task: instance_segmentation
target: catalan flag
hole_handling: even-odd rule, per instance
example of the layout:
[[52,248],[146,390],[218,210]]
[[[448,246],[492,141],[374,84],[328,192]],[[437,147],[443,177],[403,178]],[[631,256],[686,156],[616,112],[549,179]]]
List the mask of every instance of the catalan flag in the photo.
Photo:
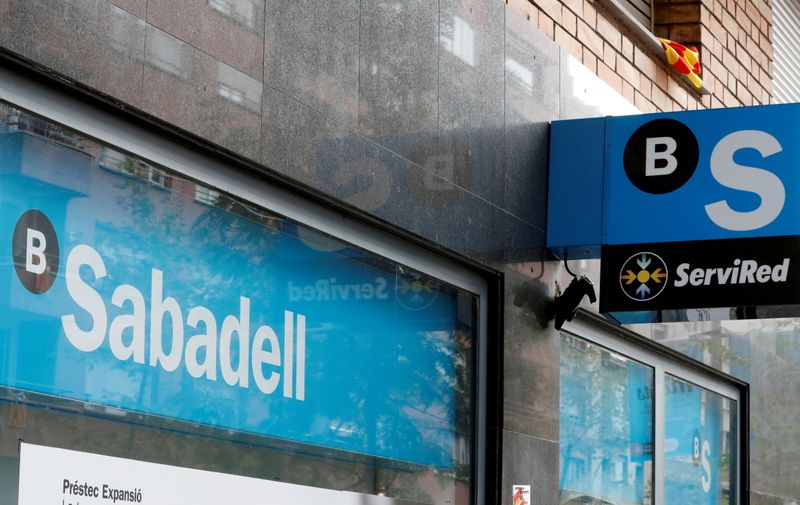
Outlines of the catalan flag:
[[701,74],[701,67],[699,61],[699,53],[695,47],[686,47],[676,42],[662,38],[658,38],[666,54],[667,59],[670,65],[683,74],[693,83],[695,87],[701,88],[703,84],[699,74]]

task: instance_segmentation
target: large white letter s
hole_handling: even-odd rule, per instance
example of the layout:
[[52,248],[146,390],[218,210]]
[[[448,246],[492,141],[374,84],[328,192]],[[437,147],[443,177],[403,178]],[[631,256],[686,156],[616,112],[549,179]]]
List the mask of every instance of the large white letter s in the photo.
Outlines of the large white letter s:
[[756,130],[742,130],[727,135],[716,145],[711,155],[710,166],[713,177],[721,184],[732,189],[756,193],[762,199],[759,207],[752,211],[742,212],[731,209],[726,200],[722,200],[706,205],[705,209],[710,219],[719,226],[725,229],[735,231],[746,231],[758,229],[771,223],[782,211],[785,201],[785,189],[781,180],[773,173],[763,169],[740,165],[733,161],[734,154],[739,150],[745,148],[755,149],[765,158],[782,151],[782,146],[774,137],[765,132]]
[[67,289],[72,299],[92,317],[93,324],[90,329],[84,330],[79,327],[74,314],[62,316],[62,325],[67,339],[78,349],[85,352],[90,352],[99,348],[105,339],[107,324],[107,314],[105,305],[100,294],[82,279],[80,275],[80,268],[85,265],[91,269],[96,279],[100,279],[106,276],[106,269],[103,261],[99,254],[94,249],[87,245],[78,245],[72,250],[67,259],[66,266],[66,277]]

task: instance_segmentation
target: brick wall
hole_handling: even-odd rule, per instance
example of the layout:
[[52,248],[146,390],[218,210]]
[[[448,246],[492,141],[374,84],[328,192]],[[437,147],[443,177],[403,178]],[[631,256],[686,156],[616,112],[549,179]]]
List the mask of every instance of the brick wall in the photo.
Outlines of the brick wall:
[[661,54],[650,51],[635,31],[628,30],[595,0],[505,0],[509,5],[561,46],[643,112],[676,111],[770,103],[772,91],[772,17],[770,0],[653,0],[654,34],[688,45],[695,45],[700,51],[704,85],[709,94],[698,93],[687,80],[669,67]]

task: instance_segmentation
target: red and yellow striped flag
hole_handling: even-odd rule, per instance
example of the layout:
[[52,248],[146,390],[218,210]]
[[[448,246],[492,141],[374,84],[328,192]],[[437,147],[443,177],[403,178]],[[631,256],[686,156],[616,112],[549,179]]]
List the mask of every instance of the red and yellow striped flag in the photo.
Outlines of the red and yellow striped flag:
[[701,88],[703,84],[699,74],[701,74],[701,67],[699,61],[699,55],[696,47],[686,47],[676,42],[662,38],[658,38],[666,54],[667,59],[670,65],[688,78],[697,88]]

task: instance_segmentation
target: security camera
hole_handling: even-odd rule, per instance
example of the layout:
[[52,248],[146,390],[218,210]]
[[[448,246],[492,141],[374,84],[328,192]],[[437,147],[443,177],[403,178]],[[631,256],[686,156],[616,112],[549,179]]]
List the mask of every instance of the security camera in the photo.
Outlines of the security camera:
[[556,298],[552,303],[552,310],[555,320],[554,325],[556,330],[560,330],[565,321],[571,321],[574,317],[581,302],[584,296],[588,296],[591,303],[596,303],[596,296],[593,284],[586,276],[575,276],[562,295]]

